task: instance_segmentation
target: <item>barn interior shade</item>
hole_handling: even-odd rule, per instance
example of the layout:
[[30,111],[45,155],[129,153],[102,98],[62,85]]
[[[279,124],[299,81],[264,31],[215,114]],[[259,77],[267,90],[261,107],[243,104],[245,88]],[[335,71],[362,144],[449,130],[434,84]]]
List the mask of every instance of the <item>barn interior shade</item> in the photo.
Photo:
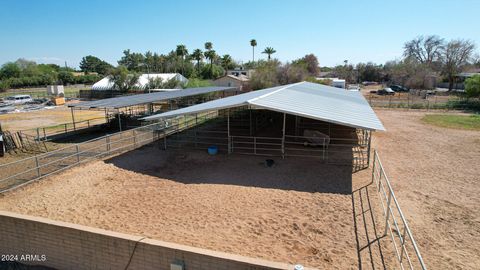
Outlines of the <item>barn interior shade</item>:
[[236,107],[243,106],[253,106],[257,108],[261,108],[328,122],[356,128],[372,130],[385,130],[383,125],[363,95],[358,91],[347,91],[347,90],[309,82],[302,82],[298,83],[279,86],[228,97],[184,108],[142,118],[144,120],[149,121],[168,118],[174,116],[186,114],[190,114]]

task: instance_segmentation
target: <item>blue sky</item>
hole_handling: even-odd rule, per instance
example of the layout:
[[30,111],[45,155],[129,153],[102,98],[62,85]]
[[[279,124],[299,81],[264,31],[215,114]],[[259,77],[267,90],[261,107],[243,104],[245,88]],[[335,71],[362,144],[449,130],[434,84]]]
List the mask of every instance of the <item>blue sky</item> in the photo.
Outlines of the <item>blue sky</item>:
[[316,54],[322,66],[341,64],[345,58],[353,63],[370,61],[380,63],[401,57],[403,42],[423,34],[435,34],[448,39],[459,38],[472,40],[480,47],[480,29],[478,22],[479,0],[449,1],[445,0],[359,1],[284,0],[192,1],[156,1],[138,0],[134,1],[42,0],[0,0],[0,64],[22,57],[40,62],[61,64],[65,61],[71,66],[76,67],[83,56],[92,54],[113,64],[120,58],[124,49],[140,52],[149,51],[167,53],[178,44],[185,44],[190,52],[197,47],[203,49],[204,42],[211,41],[218,54],[229,53],[235,60],[246,61],[251,59],[250,39],[255,38],[258,43],[256,58],[266,58],[260,52],[268,45],[277,49],[276,57],[283,61],[289,61],[310,53]]

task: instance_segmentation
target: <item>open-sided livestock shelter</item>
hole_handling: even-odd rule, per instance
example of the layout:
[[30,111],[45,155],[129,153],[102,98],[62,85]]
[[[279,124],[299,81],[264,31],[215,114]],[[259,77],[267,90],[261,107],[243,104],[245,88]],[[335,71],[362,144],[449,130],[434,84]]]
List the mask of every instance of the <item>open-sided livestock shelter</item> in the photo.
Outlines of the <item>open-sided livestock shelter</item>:
[[148,121],[165,121],[165,125],[173,129],[185,126],[182,122],[195,121],[205,113],[218,113],[219,117],[178,133],[173,133],[164,139],[164,147],[184,147],[191,146],[205,149],[209,146],[215,146],[228,153],[235,153],[276,156],[296,156],[317,157],[332,163],[352,162],[356,165],[368,165],[370,152],[371,132],[377,130],[385,130],[379,119],[361,93],[308,82],[300,82],[246,93],[142,118]]

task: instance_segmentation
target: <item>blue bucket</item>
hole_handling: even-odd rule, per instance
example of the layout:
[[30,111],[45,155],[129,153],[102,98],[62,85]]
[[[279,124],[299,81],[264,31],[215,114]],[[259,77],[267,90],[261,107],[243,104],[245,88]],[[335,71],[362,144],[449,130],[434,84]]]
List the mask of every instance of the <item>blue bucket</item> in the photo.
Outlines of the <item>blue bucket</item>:
[[218,152],[218,147],[216,146],[209,146],[208,149],[208,153],[211,155],[216,155]]

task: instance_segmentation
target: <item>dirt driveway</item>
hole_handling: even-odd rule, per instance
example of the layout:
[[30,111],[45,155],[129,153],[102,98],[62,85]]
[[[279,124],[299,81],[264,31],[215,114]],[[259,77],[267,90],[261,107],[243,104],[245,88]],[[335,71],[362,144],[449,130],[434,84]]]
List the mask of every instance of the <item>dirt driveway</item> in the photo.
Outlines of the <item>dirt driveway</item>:
[[386,128],[387,132],[376,132],[373,141],[374,146],[379,152],[401,206],[405,213],[422,252],[425,261],[429,269],[479,269],[480,263],[480,132],[434,127],[424,123],[420,119],[428,112],[421,112],[398,110],[387,110],[375,109]]

